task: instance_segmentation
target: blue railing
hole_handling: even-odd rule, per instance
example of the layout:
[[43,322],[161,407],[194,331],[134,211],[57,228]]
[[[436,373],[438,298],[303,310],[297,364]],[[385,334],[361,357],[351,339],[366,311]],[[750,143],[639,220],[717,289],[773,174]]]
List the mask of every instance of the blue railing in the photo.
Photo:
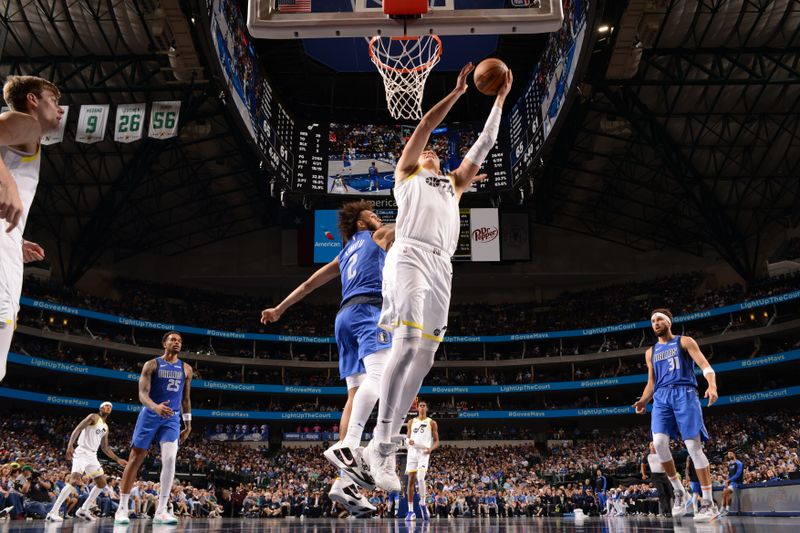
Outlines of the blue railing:
[[[233,339],[275,342],[292,342],[326,344],[335,344],[335,338],[235,332],[129,318],[23,297],[19,301],[23,306],[121,325],[162,331],[174,330],[182,333]],[[566,338],[597,335],[639,329],[651,328],[649,321],[633,322],[592,328],[546,332],[541,332],[488,336],[447,336],[445,341],[451,343],[493,343]],[[674,323],[681,323],[715,317],[750,309],[787,302],[800,298],[800,290],[753,300],[675,317]]]
[[[642,384],[647,382],[647,374],[638,374],[629,376],[592,379],[575,381],[549,382],[519,384],[475,386],[445,385],[422,386],[420,393],[426,395],[471,394],[501,394],[591,389],[632,384]],[[275,394],[322,395],[344,395],[347,391],[346,387],[252,384],[204,380],[198,379],[192,381],[192,388],[236,392],[250,392]],[[10,363],[68,373],[136,382],[140,378],[138,373],[114,370],[35,357],[11,352],[7,358]],[[719,373],[777,364],[800,360],[800,349],[750,359],[738,360],[715,365],[715,371]],[[700,370],[696,366],[695,373],[701,375]]]
[[[629,405],[578,409],[560,409],[509,411],[462,411],[456,416],[460,419],[537,419],[623,415],[634,415],[634,410]],[[193,409],[192,414],[196,418],[264,420],[339,420],[341,414],[337,412],[297,412]],[[46,404],[91,409],[98,409],[102,400],[84,399],[32,392],[0,387],[0,397]],[[792,397],[800,395],[800,385],[774,390],[738,394],[720,397],[715,405],[741,404]],[[142,407],[138,404],[114,403],[114,410],[126,412],[139,412]]]

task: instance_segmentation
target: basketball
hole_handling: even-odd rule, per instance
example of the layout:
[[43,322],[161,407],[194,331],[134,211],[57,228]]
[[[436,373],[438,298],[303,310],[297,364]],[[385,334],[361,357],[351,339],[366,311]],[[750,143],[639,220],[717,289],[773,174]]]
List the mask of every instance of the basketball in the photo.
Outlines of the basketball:
[[486,95],[492,96],[497,94],[501,86],[503,85],[508,68],[504,62],[496,58],[489,58],[480,62],[476,68],[473,75],[476,87],[480,92]]

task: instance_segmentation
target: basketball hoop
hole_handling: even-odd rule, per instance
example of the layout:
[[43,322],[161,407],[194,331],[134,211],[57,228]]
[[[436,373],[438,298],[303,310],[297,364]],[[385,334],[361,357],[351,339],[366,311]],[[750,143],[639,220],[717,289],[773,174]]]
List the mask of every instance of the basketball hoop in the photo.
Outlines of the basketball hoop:
[[437,35],[390,37],[373,36],[369,42],[369,50],[370,58],[377,68],[383,79],[387,98],[387,104],[392,117],[418,120],[422,118],[422,101],[425,84],[430,71],[439,62],[442,52],[442,41]]

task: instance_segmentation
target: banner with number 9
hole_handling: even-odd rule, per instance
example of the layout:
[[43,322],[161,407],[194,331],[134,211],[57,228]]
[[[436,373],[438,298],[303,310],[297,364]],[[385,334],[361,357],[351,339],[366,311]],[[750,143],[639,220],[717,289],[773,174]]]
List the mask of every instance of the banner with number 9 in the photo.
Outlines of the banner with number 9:
[[92,144],[102,141],[104,136],[110,105],[90,104],[92,105],[82,105],[80,110],[75,140],[82,143]]

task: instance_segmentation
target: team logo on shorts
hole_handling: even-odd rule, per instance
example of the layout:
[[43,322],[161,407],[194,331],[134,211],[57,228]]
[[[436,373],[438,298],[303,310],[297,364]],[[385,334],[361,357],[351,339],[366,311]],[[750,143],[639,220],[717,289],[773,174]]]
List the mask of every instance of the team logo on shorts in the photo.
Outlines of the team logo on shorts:
[[439,337],[437,336],[443,335],[447,328],[447,325],[446,325],[439,329],[435,329],[433,333],[434,333],[434,336]]
[[390,342],[389,334],[385,331],[379,331],[378,334],[378,342],[382,344],[386,344]]

